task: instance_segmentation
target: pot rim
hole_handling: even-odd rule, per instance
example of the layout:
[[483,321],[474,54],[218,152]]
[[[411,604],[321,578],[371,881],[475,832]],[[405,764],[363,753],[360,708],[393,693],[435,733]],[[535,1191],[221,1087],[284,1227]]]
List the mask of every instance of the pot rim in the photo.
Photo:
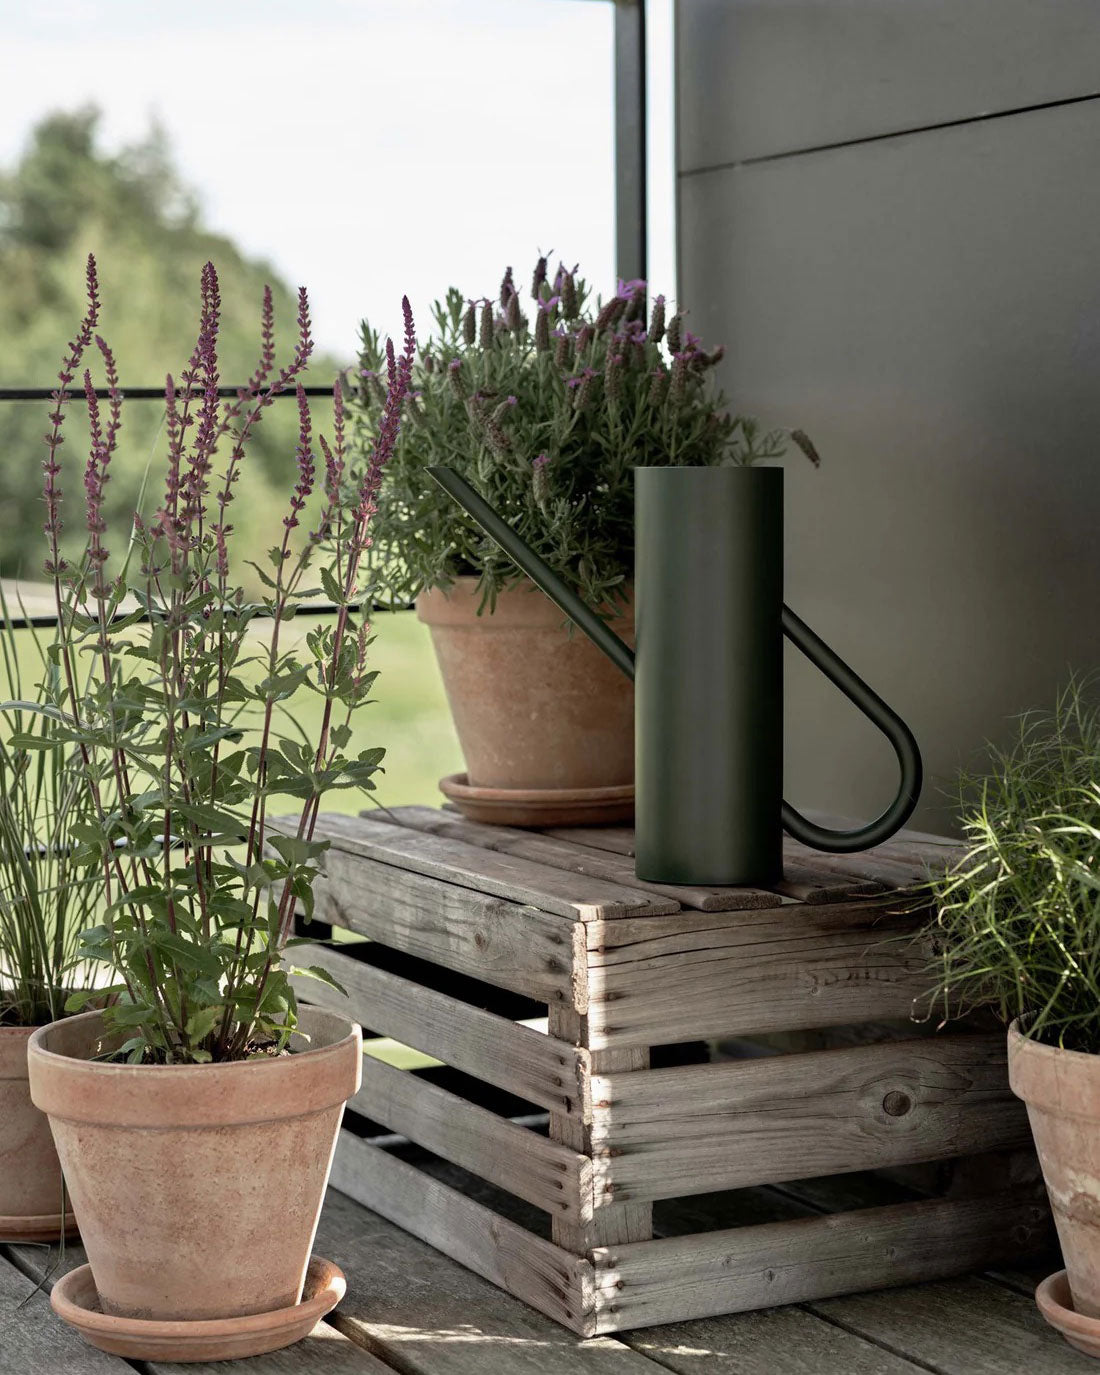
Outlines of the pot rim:
[[342,1104],[358,1090],[361,1080],[362,1035],[360,1026],[346,1014],[307,1004],[300,1009],[300,1019],[306,1032],[325,1022],[332,1026],[333,1040],[283,1057],[210,1064],[142,1065],[104,1063],[50,1048],[45,1044],[52,1030],[63,1025],[71,1034],[102,1020],[103,1010],[93,1010],[38,1029],[29,1038],[27,1056],[32,1101],[51,1117],[110,1125],[196,1128],[257,1122],[306,1115]]
[[[1015,1018],[1010,1025],[1007,1034],[1007,1052],[1009,1081],[1012,1092],[1030,1107],[1059,1116],[1093,1122],[1100,1121],[1100,1054],[1061,1048],[1026,1036],[1020,1029],[1020,1018]],[[1086,1110],[1083,1103],[1090,1098],[1096,1102],[1096,1110]]]

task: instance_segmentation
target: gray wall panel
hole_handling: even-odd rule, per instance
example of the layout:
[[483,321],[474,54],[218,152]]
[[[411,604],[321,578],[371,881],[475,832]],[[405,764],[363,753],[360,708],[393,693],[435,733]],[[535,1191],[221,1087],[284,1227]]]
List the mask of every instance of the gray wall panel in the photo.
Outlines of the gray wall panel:
[[[1100,667],[1100,101],[1095,102],[757,165],[683,177],[680,183],[682,290],[695,332],[730,346],[723,379],[741,407],[773,423],[802,425],[814,438],[825,460],[817,473],[796,456],[788,459],[788,601],[914,723],[933,772],[921,818],[942,825],[944,808],[936,789],[1018,708],[1050,700],[1069,663]],[[887,749],[823,681],[791,663],[788,710],[788,798],[797,803],[865,815],[890,795],[893,775]]]
[[892,132],[1100,92],[1100,7],[1095,0],[677,0],[680,168],[705,167]]

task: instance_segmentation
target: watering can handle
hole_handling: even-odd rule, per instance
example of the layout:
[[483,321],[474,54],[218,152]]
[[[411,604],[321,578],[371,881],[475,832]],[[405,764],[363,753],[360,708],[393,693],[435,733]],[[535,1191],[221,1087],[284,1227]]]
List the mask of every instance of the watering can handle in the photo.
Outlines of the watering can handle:
[[[850,853],[875,846],[898,831],[916,807],[922,780],[922,762],[915,738],[903,720],[787,606],[782,607],[782,631],[891,741],[901,766],[901,785],[893,802],[881,816],[864,827],[851,831],[836,831],[813,823],[784,801],[782,805],[782,826],[798,841],[825,852]],[[628,646],[521,540],[482,497],[461,476],[443,465],[428,468],[429,475],[446,490],[557,606],[632,680],[634,676],[634,655]]]
[[824,852],[851,853],[877,845],[897,832],[913,812],[920,794],[923,772],[920,751],[910,728],[852,669],[785,604],[782,613],[782,627],[787,638],[878,727],[894,748],[901,770],[901,782],[895,800],[876,820],[856,830],[839,831],[817,825],[804,817],[785,800],[782,805],[782,823],[785,830],[798,841]]

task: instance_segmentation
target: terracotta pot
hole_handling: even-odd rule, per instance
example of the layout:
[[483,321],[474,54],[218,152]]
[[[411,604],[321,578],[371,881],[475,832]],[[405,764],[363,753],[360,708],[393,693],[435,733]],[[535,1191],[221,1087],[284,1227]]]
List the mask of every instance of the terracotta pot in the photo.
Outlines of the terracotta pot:
[[72,1213],[63,1213],[63,1185],[61,1169],[46,1116],[32,1102],[28,1082],[27,1043],[36,1028],[0,1027],[0,1241],[49,1241],[59,1239],[63,1231],[72,1232],[75,1225]]
[[299,1303],[345,1101],[357,1091],[361,1077],[361,1032],[347,1017],[303,1007],[296,1053],[279,1058],[200,1066],[136,1066],[91,1062],[102,1050],[102,1013],[94,1012],[56,1022],[34,1033],[28,1048],[32,1100],[48,1115],[104,1313],[122,1317],[177,1320],[213,1320],[268,1312]]
[[[576,789],[630,785],[633,781],[633,685],[581,632],[569,629],[560,610],[530,582],[517,584],[498,595],[494,611],[477,616],[480,598],[475,577],[461,577],[448,590],[431,589],[417,598],[418,617],[428,624],[466,764],[469,785],[479,788],[536,789]],[[612,628],[629,644],[634,644],[633,601],[628,612],[611,621]]]
[[1008,1032],[1008,1062],[1010,1087],[1027,1104],[1028,1116],[1053,1213],[1076,1312],[1088,1318],[1100,1318],[1100,1055],[1064,1050],[1024,1037],[1015,1022]]

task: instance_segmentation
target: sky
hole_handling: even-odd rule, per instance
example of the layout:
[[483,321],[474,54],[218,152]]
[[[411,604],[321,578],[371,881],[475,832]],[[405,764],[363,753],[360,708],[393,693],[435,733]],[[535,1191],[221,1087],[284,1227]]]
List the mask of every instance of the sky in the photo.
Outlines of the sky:
[[[154,119],[164,127],[183,177],[196,191],[208,227],[232,237],[249,256],[269,261],[291,285],[309,287],[318,344],[342,356],[353,356],[362,317],[388,332],[398,330],[401,294],[409,294],[423,334],[430,302],[453,283],[471,297],[493,293],[508,263],[525,279],[541,249],[581,264],[582,275],[605,292],[614,286],[612,71],[613,6],[605,0],[263,0],[191,0],[184,6],[137,0],[0,0],[0,168],[16,161],[30,129],[47,111],[93,103],[102,108],[102,143],[109,151],[143,137]],[[650,281],[673,297],[671,0],[649,0],[650,173]]]

